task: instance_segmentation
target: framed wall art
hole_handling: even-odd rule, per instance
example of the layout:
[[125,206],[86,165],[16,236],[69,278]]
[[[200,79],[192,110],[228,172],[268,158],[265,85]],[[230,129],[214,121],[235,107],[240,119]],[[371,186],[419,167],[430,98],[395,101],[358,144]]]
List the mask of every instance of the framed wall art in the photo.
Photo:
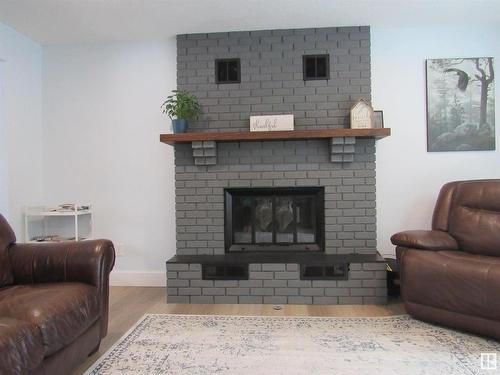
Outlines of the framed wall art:
[[461,58],[431,59],[426,61],[427,97],[427,148],[429,152],[440,151],[468,151],[495,150],[495,114],[494,85],[494,69],[492,57],[477,57],[475,58]]

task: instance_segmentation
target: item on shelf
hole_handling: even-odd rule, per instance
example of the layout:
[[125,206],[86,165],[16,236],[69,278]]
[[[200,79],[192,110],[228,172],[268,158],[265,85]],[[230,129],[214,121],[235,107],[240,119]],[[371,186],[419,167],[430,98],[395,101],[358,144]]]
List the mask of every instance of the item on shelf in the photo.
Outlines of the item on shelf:
[[[70,237],[63,240],[67,241],[76,241],[76,237],[72,236],[74,237]],[[86,239],[88,239],[84,236],[79,236],[78,239],[78,241],[82,241]]]
[[361,99],[354,105],[353,105],[350,111],[350,125],[351,129],[374,129],[374,114],[373,109],[369,103],[363,99]]
[[40,236],[36,236],[32,238],[31,237],[31,241],[40,242],[60,242],[65,240],[64,238],[58,235],[44,235]]
[[88,204],[65,203],[55,206],[38,206],[26,207],[25,214],[25,237],[28,242],[46,242],[79,241],[93,238],[93,219],[92,206]]
[[60,205],[56,208],[49,210],[52,212],[59,212],[78,211],[88,210],[90,209],[90,205],[77,205],[72,203],[62,204]]
[[289,114],[287,115],[277,115],[255,116],[250,116],[250,132],[263,131],[287,131],[294,130],[294,114]]
[[374,113],[374,128],[384,128],[383,111],[381,110],[375,110]]
[[199,103],[197,97],[187,91],[179,90],[172,90],[173,94],[168,96],[165,102],[161,106],[163,109],[163,113],[167,114],[172,119],[173,133],[182,133],[187,132],[188,120],[195,119],[201,114],[201,108]]

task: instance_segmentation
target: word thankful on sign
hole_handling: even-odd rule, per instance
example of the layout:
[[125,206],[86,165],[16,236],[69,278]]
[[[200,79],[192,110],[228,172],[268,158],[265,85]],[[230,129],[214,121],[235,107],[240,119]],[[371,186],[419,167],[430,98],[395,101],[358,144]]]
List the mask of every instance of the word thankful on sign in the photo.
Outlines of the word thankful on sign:
[[294,115],[268,115],[264,116],[250,116],[250,132],[265,131],[279,131],[294,130]]

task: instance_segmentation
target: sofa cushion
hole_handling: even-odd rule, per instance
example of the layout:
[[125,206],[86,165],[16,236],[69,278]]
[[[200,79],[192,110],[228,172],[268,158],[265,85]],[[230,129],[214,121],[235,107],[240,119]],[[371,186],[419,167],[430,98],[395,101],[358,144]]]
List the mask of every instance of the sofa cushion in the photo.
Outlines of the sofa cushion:
[[82,283],[44,283],[46,284],[18,285],[0,289],[0,315],[25,321],[36,325],[40,330],[42,335],[44,348],[44,355],[49,356],[73,341],[93,324],[99,317],[99,305],[96,288]]
[[0,374],[5,374],[18,375],[29,373],[40,365],[44,357],[44,350],[42,338],[40,331],[37,326],[31,323],[7,317],[0,317]]
[[461,314],[482,317],[487,319],[500,320],[500,263],[500,259],[496,257],[484,256],[455,251],[445,251],[433,252],[418,250],[405,250],[402,259],[402,279],[403,297],[406,301],[456,312]]
[[458,242],[462,250],[477,254],[495,256],[500,256],[500,180],[486,180],[484,181],[470,181],[460,182],[457,186],[453,196],[453,202],[451,206],[449,221],[449,232]]
[[13,277],[11,265],[8,257],[7,250],[10,245],[16,241],[15,235],[12,229],[4,217],[0,213],[0,287],[14,283],[13,282]]

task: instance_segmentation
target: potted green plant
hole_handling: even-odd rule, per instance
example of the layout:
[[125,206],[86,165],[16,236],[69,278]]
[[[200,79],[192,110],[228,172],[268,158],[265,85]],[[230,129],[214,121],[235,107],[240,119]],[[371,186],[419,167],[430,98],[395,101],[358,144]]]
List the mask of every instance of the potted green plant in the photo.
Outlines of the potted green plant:
[[173,133],[181,133],[186,132],[188,124],[188,120],[194,119],[202,112],[196,96],[186,91],[178,90],[172,90],[173,94],[168,96],[166,100],[162,105],[163,113],[167,114],[172,119]]

